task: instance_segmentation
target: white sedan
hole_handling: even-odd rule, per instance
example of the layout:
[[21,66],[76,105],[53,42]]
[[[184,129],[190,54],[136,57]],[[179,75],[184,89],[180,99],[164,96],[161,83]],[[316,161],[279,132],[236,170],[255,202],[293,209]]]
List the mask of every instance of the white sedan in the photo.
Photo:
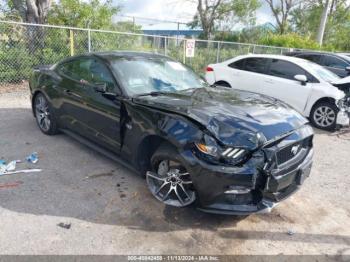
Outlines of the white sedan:
[[349,125],[348,109],[346,94],[339,88],[335,86],[338,83],[350,82],[350,78],[341,79],[336,75],[330,71],[312,62],[303,59],[278,55],[246,55],[239,56],[221,63],[209,65],[206,70],[206,79],[209,84],[218,85],[254,92],[270,96],[286,102],[305,116],[309,118],[313,125],[321,129],[328,130],[334,130],[338,124],[340,126],[345,126]]

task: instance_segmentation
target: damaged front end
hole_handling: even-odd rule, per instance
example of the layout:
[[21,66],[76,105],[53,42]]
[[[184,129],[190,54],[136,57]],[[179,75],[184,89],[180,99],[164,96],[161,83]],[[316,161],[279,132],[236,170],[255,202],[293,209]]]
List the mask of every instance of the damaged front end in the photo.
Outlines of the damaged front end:
[[339,111],[337,119],[337,124],[344,126],[349,125],[350,111],[350,77],[346,77],[348,78],[344,78],[332,83],[332,85],[336,87],[341,91],[345,92],[345,96],[341,99],[337,101],[337,105],[340,111]]
[[300,186],[309,175],[311,171],[313,151],[312,145],[313,135],[312,129],[308,124],[298,129],[266,142],[250,154],[249,158],[242,162],[234,166],[230,165],[213,165],[201,160],[199,154],[192,154],[188,152],[184,152],[183,156],[191,163],[197,163],[192,166],[191,171],[193,183],[197,190],[200,209],[205,212],[228,214],[238,214],[242,215],[259,212],[265,212],[269,211],[279,202],[288,197],[298,190]]
[[337,106],[339,109],[339,111],[337,117],[337,125],[342,126],[349,126],[350,122],[350,93],[343,98],[339,100],[338,99]]

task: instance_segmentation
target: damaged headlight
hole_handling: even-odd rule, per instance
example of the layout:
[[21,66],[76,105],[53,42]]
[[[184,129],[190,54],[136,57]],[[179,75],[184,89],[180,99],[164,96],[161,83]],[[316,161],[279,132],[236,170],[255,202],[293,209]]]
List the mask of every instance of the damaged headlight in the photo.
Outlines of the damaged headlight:
[[200,152],[215,158],[216,160],[222,159],[229,162],[234,163],[238,162],[243,159],[243,158],[248,152],[247,150],[242,148],[228,147],[223,148],[218,145],[215,139],[207,135],[206,134],[201,142],[199,142],[195,143],[196,147]]
[[203,152],[202,153],[210,155],[216,157],[218,156],[218,153],[219,149],[217,143],[215,139],[207,135],[205,135],[203,139],[203,141],[195,143],[195,144],[199,151]]

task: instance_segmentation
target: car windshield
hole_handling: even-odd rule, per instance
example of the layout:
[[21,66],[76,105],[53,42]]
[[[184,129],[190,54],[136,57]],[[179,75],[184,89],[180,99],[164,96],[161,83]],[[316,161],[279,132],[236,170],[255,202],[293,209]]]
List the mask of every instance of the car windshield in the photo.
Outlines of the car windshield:
[[191,70],[180,63],[166,58],[119,58],[111,61],[112,68],[116,71],[129,96],[134,96],[151,93],[160,92],[172,92],[170,93],[181,91],[188,89],[201,88],[208,84]]
[[325,81],[330,83],[332,82],[340,79],[341,78],[329,70],[315,63],[311,62],[305,62],[305,68],[308,68],[314,76]]

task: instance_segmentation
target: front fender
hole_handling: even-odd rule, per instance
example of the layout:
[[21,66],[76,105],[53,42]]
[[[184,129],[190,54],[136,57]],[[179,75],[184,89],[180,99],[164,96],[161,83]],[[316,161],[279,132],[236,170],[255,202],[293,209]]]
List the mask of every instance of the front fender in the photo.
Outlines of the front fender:
[[315,88],[312,92],[309,98],[307,105],[305,109],[304,114],[306,117],[309,117],[313,106],[320,100],[323,99],[333,99],[334,101],[337,106],[337,102],[345,97],[345,93],[337,88],[332,86],[326,88],[323,86]]
[[[132,159],[134,165],[138,165],[137,160],[139,150],[141,150],[139,147],[147,137],[152,137],[158,139],[158,141],[166,141],[175,146],[179,152],[183,151],[186,146],[196,141],[199,141],[203,136],[203,132],[199,126],[195,123],[183,116],[144,106],[135,104],[128,100],[125,104],[127,118],[128,120],[125,125],[125,131],[123,140],[124,142],[121,152],[122,156],[127,159]],[[147,145],[150,147],[154,145]]]

